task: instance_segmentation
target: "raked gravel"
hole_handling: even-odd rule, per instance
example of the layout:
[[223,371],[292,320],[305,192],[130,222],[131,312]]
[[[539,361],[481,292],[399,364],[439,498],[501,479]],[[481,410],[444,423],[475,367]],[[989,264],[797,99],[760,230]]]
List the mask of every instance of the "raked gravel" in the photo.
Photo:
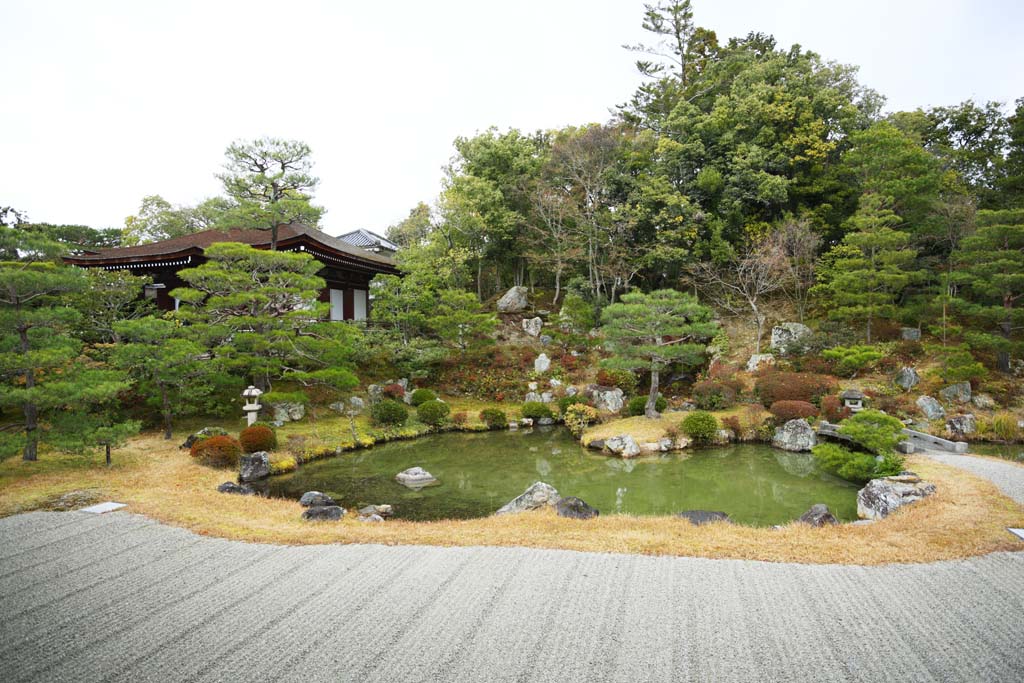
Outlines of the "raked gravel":
[[959,468],[991,481],[1005,494],[1020,504],[1024,504],[1024,466],[1010,462],[987,458],[933,451],[926,451],[923,455],[942,463]]
[[511,681],[1024,681],[1024,553],[999,553],[963,561],[877,567],[776,564],[760,562],[618,555],[511,548],[342,545],[293,547],[252,544],[202,537],[124,511],[98,516],[74,512],[26,514],[0,520],[0,667],[1,681]]

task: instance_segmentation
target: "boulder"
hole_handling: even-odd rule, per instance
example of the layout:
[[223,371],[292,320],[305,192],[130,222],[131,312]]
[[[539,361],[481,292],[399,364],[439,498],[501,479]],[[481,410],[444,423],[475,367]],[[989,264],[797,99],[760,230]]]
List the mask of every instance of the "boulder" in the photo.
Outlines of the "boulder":
[[533,391],[531,391],[526,394],[524,398],[524,402],[542,402],[542,398],[540,393]]
[[363,522],[385,522],[384,518],[379,515],[375,514],[369,515],[361,515],[358,519],[358,521]]
[[554,339],[550,335],[542,334],[539,338],[540,343],[543,345],[548,345],[552,343]]
[[911,454],[915,452],[915,446],[913,442],[909,440],[902,440],[897,443],[896,449],[898,453],[905,454]]
[[939,391],[940,397],[947,402],[953,402],[966,403],[971,401],[972,394],[970,382],[963,381],[953,384],[946,387]]
[[713,439],[714,443],[720,445],[728,445],[736,439],[736,433],[732,430],[727,428],[723,428],[717,430]]
[[858,516],[864,519],[882,519],[904,505],[911,504],[934,493],[936,489],[934,484],[924,482],[912,473],[902,473],[900,475],[871,480],[857,495],[857,506]]
[[606,439],[604,443],[605,449],[614,454],[624,458],[631,458],[640,454],[641,450],[634,438],[630,435],[620,435]]
[[305,408],[304,404],[297,402],[279,402],[268,405],[272,412],[272,420],[276,423],[286,423],[292,421],[298,421],[304,418],[305,414]]
[[553,402],[554,398],[554,394],[549,391],[545,392],[541,392],[540,396],[542,403],[549,403]]
[[318,491],[306,491],[301,497],[299,501],[301,506],[305,507],[326,506],[335,506],[336,502],[328,495]]
[[376,403],[383,399],[383,386],[376,384],[371,384],[367,386],[367,393],[371,403]]
[[425,470],[417,466],[405,470],[397,474],[395,478],[397,482],[411,489],[418,490],[427,486],[439,483],[435,477]]
[[788,451],[810,451],[817,443],[816,432],[803,417],[787,421],[783,426],[776,428],[772,441],[772,446]]
[[753,372],[759,369],[760,366],[771,366],[775,364],[775,357],[771,354],[755,354],[751,356],[746,365],[746,370],[749,372]]
[[496,308],[499,313],[516,313],[521,312],[527,308],[529,304],[528,299],[528,288],[521,286],[516,286],[511,288],[497,301]]
[[535,317],[522,320],[522,328],[526,334],[532,337],[539,337],[543,324],[543,320],[539,317]]
[[990,396],[986,394],[973,394],[971,401],[975,407],[984,410],[991,410],[997,408],[997,405],[994,399]]
[[902,367],[893,379],[894,383],[905,391],[909,391],[920,382],[920,378],[916,370],[911,367]]
[[250,482],[259,480],[268,477],[270,472],[269,454],[263,450],[249,454],[241,455],[240,462],[239,479],[243,482]]
[[545,353],[541,353],[534,361],[534,368],[536,373],[546,373],[550,368],[551,364],[551,360]]
[[900,331],[901,339],[908,341],[920,341],[921,337],[921,330],[917,328],[907,327],[903,327]]
[[186,440],[180,446],[181,449],[190,449],[197,441],[214,436],[224,436],[229,435],[227,431],[218,427],[206,427],[188,436]]
[[950,417],[946,422],[946,428],[948,433],[954,437],[965,437],[975,433],[977,430],[976,420],[974,414],[963,414]]
[[604,450],[606,442],[602,439],[595,439],[586,444],[587,447],[594,450]]
[[537,426],[550,426],[555,424],[554,418],[548,417],[542,417],[538,418],[536,422]]
[[380,504],[378,505],[369,505],[359,510],[359,514],[364,516],[377,515],[385,518],[393,516],[393,509],[392,505],[386,504]]
[[539,386],[538,382],[534,381],[530,381],[532,382],[528,382],[527,386],[529,391],[537,391]]
[[606,412],[617,413],[621,411],[625,403],[624,395],[622,389],[591,384],[584,389],[583,394],[597,410]]
[[825,504],[815,504],[806,512],[798,518],[797,522],[808,524],[815,527],[819,527],[838,524],[838,521]]
[[538,481],[529,486],[524,492],[498,509],[495,514],[499,515],[519,513],[536,509],[546,506],[554,506],[561,498],[557,490],[553,487],[543,482]]
[[557,501],[556,506],[556,512],[558,516],[582,520],[594,518],[599,516],[599,511],[589,505],[584,501],[577,497],[566,497]]
[[720,511],[696,510],[688,510],[675,514],[676,517],[689,520],[693,525],[698,526],[715,522],[721,522],[732,523],[728,514]]
[[252,487],[247,484],[238,484],[234,482],[225,482],[217,487],[217,491],[223,493],[245,495],[253,495],[257,492]]
[[337,521],[342,519],[346,513],[345,509],[336,505],[328,506],[316,506],[306,509],[302,514],[302,519],[314,521]]
[[939,419],[945,416],[945,410],[937,400],[930,396],[922,395],[916,400],[916,404],[926,418],[930,420]]
[[795,350],[797,346],[797,342],[811,334],[810,328],[803,324],[794,322],[782,323],[772,328],[771,334],[770,349],[785,355],[789,352],[791,347]]
[[574,396],[578,394],[579,390],[574,386],[571,385],[566,387],[565,394],[567,396]]
[[556,389],[562,386],[563,382],[556,378],[551,378],[549,381],[549,385],[552,389]]

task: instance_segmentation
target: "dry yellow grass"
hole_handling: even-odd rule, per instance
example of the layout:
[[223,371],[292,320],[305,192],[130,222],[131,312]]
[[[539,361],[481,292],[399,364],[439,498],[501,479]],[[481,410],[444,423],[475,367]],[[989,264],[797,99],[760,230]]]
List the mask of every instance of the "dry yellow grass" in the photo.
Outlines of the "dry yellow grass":
[[108,470],[99,460],[45,455],[40,463],[30,464],[11,459],[0,464],[0,516],[36,508],[70,490],[97,489],[104,497],[129,504],[129,510],[202,534],[246,541],[286,544],[352,543],[519,546],[605,552],[748,559],[782,562],[865,564],[926,562],[966,557],[1001,550],[1021,550],[1022,544],[1004,529],[1008,526],[1024,526],[1024,509],[1000,493],[992,484],[963,472],[927,460],[913,459],[910,466],[938,486],[938,494],[871,526],[842,526],[817,529],[793,523],[779,530],[722,524],[694,527],[687,521],[669,517],[608,516],[585,522],[560,518],[549,511],[463,521],[362,523],[350,518],[338,523],[310,523],[300,520],[301,507],[294,501],[217,494],[215,486],[232,477],[232,473],[196,465],[184,451],[154,435],[144,435],[116,455],[114,466]]
[[[669,428],[677,428],[689,413],[686,412],[666,412],[654,420],[641,416],[615,419],[592,426],[585,431],[581,441],[588,445],[591,441],[629,434],[639,443],[654,442],[666,435]],[[745,404],[726,410],[712,412],[721,424],[724,418],[735,416],[739,418],[744,427],[748,429],[760,425],[770,414],[758,404]]]

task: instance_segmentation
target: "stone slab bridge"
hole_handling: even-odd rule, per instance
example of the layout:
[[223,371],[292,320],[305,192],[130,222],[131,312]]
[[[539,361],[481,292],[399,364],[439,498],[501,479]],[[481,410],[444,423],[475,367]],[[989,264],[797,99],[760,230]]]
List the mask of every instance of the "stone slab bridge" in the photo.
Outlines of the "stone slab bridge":
[[[961,454],[967,453],[969,446],[968,442],[949,440],[919,431],[903,428],[902,433],[906,437],[901,444],[903,452],[907,453],[922,452],[935,452]],[[817,436],[852,443],[849,437],[838,432],[839,426],[823,420],[817,430]]]

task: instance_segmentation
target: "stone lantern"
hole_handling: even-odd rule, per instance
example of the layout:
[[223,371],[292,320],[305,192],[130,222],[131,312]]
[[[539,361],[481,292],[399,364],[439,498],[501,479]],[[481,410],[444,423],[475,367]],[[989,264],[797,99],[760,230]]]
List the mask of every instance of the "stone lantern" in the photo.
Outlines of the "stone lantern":
[[857,389],[848,389],[840,393],[839,398],[843,401],[844,407],[849,409],[853,413],[859,412],[865,407],[864,404],[866,397],[864,393]]
[[249,385],[242,393],[245,402],[242,408],[247,417],[247,425],[252,426],[257,420],[258,413],[262,407],[259,403],[259,398],[263,392],[253,385]]

